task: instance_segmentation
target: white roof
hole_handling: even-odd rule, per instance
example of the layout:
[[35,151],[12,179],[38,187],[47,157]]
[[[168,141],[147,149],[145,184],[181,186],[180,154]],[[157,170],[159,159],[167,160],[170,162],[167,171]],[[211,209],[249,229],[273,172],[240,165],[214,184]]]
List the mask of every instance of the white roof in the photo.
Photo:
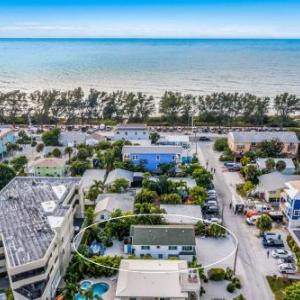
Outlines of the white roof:
[[[292,159],[284,158],[270,158],[274,160],[275,164],[280,160],[285,162],[286,166],[286,168],[290,169],[294,169],[295,167],[294,163]],[[264,169],[266,168],[266,161],[269,159],[265,158],[258,158],[256,161],[256,162],[259,167],[259,168]]]
[[61,227],[62,224],[64,220],[64,217],[54,216],[47,216],[47,218],[51,228],[53,229],[56,228]]
[[149,154],[180,154],[183,152],[183,148],[180,146],[160,146],[154,145],[156,146],[123,146],[122,153],[125,154],[142,154],[140,153]]
[[111,185],[116,179],[123,178],[125,179],[130,183],[128,184],[132,183],[133,179],[133,172],[122,169],[115,169],[110,172],[109,173],[105,182],[105,185]]
[[201,209],[199,205],[193,205],[167,204],[163,204],[159,206],[161,207],[159,208],[164,209],[167,215],[165,218],[167,222],[167,223],[174,224],[195,224],[202,219],[202,214]]
[[164,136],[163,135],[162,140],[166,140],[166,141],[178,143],[182,142],[185,143],[189,143],[189,136],[187,135],[166,135],[168,136]]
[[300,199],[300,179],[296,180],[293,180],[285,183],[288,188],[284,191],[291,197],[289,198],[296,199]]
[[[121,262],[116,291],[116,297],[155,298],[187,298],[188,294],[182,291],[180,270],[187,270],[187,262],[180,260],[129,260],[123,259]],[[132,272],[137,271],[139,272]]]
[[65,145],[63,146],[68,146],[76,144],[76,145],[83,144],[87,141],[86,140],[87,134],[82,132],[74,131],[66,131],[60,133],[59,140],[60,144]]
[[113,193],[109,194],[100,194],[97,199],[97,204],[95,208],[95,214],[97,214],[103,211],[107,211],[111,213],[115,210],[119,209],[124,212],[131,211],[133,211],[134,205],[134,198],[132,195],[128,194],[116,194]]

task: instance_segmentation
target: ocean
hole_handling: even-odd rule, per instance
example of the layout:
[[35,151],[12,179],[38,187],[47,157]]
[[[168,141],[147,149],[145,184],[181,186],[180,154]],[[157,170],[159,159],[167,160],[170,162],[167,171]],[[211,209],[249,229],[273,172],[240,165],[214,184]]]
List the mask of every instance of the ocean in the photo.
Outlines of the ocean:
[[178,91],[183,93],[202,94],[224,91],[229,92],[248,92],[263,96],[273,96],[279,93],[286,92],[300,95],[300,40],[263,40],[249,39],[245,40],[205,39],[0,39],[0,91],[8,91],[18,89],[29,92],[39,89],[58,89],[62,90],[71,89],[80,86],[86,91],[92,88],[105,91],[120,90],[144,92],[159,97],[165,90]]

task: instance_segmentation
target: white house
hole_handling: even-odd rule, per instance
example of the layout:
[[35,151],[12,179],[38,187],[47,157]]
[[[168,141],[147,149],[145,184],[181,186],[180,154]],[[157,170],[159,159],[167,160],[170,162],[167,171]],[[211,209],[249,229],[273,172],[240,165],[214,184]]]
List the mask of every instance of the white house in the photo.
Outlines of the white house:
[[116,179],[118,179],[122,178],[128,181],[129,185],[130,186],[133,181],[133,175],[134,173],[130,171],[122,169],[115,169],[109,172],[105,181],[105,186],[109,187],[110,186],[113,184]]
[[149,130],[145,124],[121,124],[115,127],[114,133],[112,138],[114,141],[123,139],[128,140],[149,140]]
[[133,211],[134,205],[134,198],[132,194],[126,193],[119,194],[115,193],[107,193],[105,194],[101,194],[98,196],[94,214],[95,214],[95,218],[96,222],[109,219],[114,211],[118,209],[122,211],[123,212]]
[[138,300],[151,299],[167,299],[174,300],[199,299],[200,281],[197,271],[189,269],[186,261],[178,260],[134,260],[123,259],[120,265],[120,269],[117,283],[115,300],[123,300],[134,299]]
[[138,257],[150,256],[154,258],[163,259],[167,259],[171,257],[178,257],[183,260],[192,261],[195,256],[195,236],[194,227],[190,225],[134,225],[131,228],[131,253]]

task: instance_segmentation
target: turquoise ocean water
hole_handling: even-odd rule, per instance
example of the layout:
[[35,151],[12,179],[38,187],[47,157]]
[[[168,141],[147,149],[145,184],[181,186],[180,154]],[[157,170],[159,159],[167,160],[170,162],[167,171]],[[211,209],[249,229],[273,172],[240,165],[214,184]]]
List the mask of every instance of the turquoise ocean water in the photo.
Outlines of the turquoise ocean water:
[[0,39],[0,91],[6,91],[16,89],[27,91],[45,88],[70,89],[81,86],[86,90],[93,88],[109,91],[120,89],[131,91],[141,91],[158,96],[166,90],[180,91],[185,93],[204,94],[216,91],[237,92],[250,92],[255,94],[272,96],[285,91],[300,95],[300,40],[209,40],[201,39],[197,40],[187,39],[183,40],[165,39],[158,40],[152,39],[10,39]]

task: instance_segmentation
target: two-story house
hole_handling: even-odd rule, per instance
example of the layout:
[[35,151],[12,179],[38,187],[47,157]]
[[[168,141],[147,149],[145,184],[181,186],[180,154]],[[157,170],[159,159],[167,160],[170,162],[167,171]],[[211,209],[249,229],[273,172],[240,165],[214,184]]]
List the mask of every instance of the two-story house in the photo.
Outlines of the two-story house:
[[238,156],[240,156],[247,152],[251,151],[255,151],[261,142],[266,141],[274,140],[275,139],[282,143],[283,145],[282,153],[286,154],[291,157],[295,157],[298,152],[298,147],[299,141],[297,136],[295,132],[276,131],[272,132],[264,132],[251,131],[247,132],[228,132],[228,145],[231,150]]
[[160,173],[160,164],[165,164],[176,163],[180,162],[183,150],[182,146],[124,146],[122,150],[123,160],[128,160],[132,161],[136,165],[143,165],[147,171],[155,173]]
[[167,259],[171,257],[176,257],[191,262],[195,256],[195,233],[193,225],[134,225],[131,228],[131,247],[130,252],[134,255],[138,257],[150,256],[154,258],[163,259]]
[[124,139],[129,141],[132,140],[132,141],[137,140],[149,140],[149,130],[145,124],[121,124],[116,126],[112,139],[113,140],[115,141]]
[[7,147],[5,146],[9,143],[15,143],[16,141],[16,137],[14,131],[9,127],[0,127],[0,158],[3,158],[7,152]]

